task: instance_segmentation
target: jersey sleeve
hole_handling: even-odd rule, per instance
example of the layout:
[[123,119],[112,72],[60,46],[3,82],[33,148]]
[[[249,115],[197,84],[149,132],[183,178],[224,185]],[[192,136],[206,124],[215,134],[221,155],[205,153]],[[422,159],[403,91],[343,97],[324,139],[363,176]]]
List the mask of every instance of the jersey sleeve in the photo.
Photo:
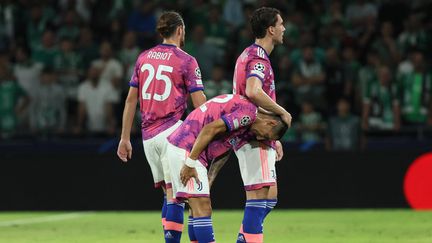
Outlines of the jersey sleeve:
[[138,58],[136,63],[135,66],[132,76],[129,82],[129,85],[130,87],[139,88],[139,73],[140,70],[139,66],[140,68],[139,62],[140,64],[139,60],[141,60]]
[[251,104],[247,104],[249,105],[236,106],[239,108],[237,108],[231,112],[222,116],[221,117],[221,118],[224,122],[229,132],[236,130],[243,127],[249,126],[256,120],[257,108],[257,107]]
[[191,58],[186,64],[186,71],[184,74],[184,78],[187,89],[189,93],[192,93],[197,91],[204,90],[204,88],[201,77],[201,72],[197,62],[195,58]]
[[253,76],[259,78],[263,83],[266,78],[266,77],[270,76],[270,71],[271,67],[269,61],[262,58],[257,57],[253,57],[247,64],[246,69],[246,79]]

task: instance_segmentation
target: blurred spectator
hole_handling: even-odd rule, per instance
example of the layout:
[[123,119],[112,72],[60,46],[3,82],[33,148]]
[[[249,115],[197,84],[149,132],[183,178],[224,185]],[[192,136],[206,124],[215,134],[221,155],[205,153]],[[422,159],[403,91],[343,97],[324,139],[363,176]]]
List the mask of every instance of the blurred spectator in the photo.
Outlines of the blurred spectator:
[[360,69],[358,75],[358,83],[356,87],[356,97],[356,101],[362,102],[360,97],[363,97],[367,84],[373,80],[377,80],[377,74],[376,72],[379,66],[381,65],[380,60],[378,56],[375,52],[371,51],[370,50],[367,54],[366,61],[366,65],[363,65]]
[[393,36],[393,26],[391,22],[383,22],[381,25],[380,34],[373,42],[371,47],[373,51],[377,52],[379,56],[382,63],[391,67],[394,68],[400,60],[401,58],[396,42]]
[[[129,81],[132,76],[134,70],[135,62],[140,53],[140,49],[139,48],[136,44],[136,36],[134,32],[129,31],[124,34],[123,38],[122,47],[118,55],[119,59],[122,64],[125,71],[125,81]],[[122,82],[126,85],[128,85],[128,82]],[[123,87],[124,89],[127,87]]]
[[43,65],[39,63],[33,61],[30,57],[30,50],[25,47],[19,47],[16,49],[15,58],[16,62],[13,68],[13,74],[17,79],[18,83],[31,98],[34,90],[38,87],[39,82],[39,78]]
[[8,0],[10,1],[4,1],[0,2],[0,50],[5,50],[9,48],[10,44],[14,41],[15,33],[18,24],[17,15],[17,10],[15,5],[12,1]]
[[91,62],[99,56],[99,47],[94,41],[93,37],[93,33],[91,29],[87,27],[83,27],[82,29],[81,27],[79,39],[77,47],[78,52],[82,59],[82,66],[84,70],[87,70],[90,66]]
[[156,41],[156,31],[155,33],[156,25],[156,17],[154,13],[154,3],[151,1],[145,1],[140,3],[137,9],[132,12],[129,16],[127,23],[127,28],[129,31],[133,31],[137,33],[138,37],[138,44],[145,49],[149,47],[154,45]]
[[232,81],[228,81],[225,77],[225,71],[222,66],[218,65],[215,65],[212,72],[211,79],[204,81],[205,91],[207,98],[208,99],[212,98],[221,94],[231,94],[232,92]]
[[71,98],[75,98],[77,94],[77,89],[79,81],[79,78],[82,73],[82,62],[81,57],[75,50],[74,44],[75,42],[67,38],[63,38],[60,43],[60,51],[57,55],[54,60],[54,69],[58,75],[60,84],[63,86],[66,97]]
[[330,5],[325,13],[320,15],[320,21],[321,25],[330,25],[330,24],[335,22],[339,22],[343,23],[346,20],[343,14],[343,8],[341,0],[334,0],[330,2]]
[[0,137],[4,138],[8,137],[13,136],[16,131],[18,124],[18,116],[22,114],[28,103],[28,99],[24,91],[21,87],[13,78],[9,70],[9,66],[2,64],[0,67],[0,133]]
[[240,26],[244,24],[244,19],[242,1],[240,0],[227,0],[224,5],[223,8],[223,18],[226,23],[229,24],[230,29],[233,30]]
[[92,9],[95,2],[95,0],[76,0],[75,9],[80,18],[86,23],[89,23],[92,17]]
[[92,62],[92,65],[96,65],[102,68],[101,73],[101,78],[102,82],[106,82],[104,84],[110,84],[115,90],[118,95],[120,92],[120,85],[122,80],[123,74],[123,68],[121,64],[118,60],[114,58],[111,45],[108,41],[103,41],[100,46],[100,58]]
[[398,46],[403,53],[409,52],[409,49],[415,48],[424,51],[431,50],[429,45],[431,38],[430,33],[429,35],[423,27],[422,29],[422,24],[420,18],[417,14],[411,14],[408,19],[405,20],[403,32],[400,34],[397,40]]
[[77,13],[73,10],[69,10],[64,13],[64,14],[62,23],[60,28],[57,33],[58,38],[61,39],[67,38],[75,41],[78,39],[80,32],[77,22],[78,17]]
[[302,109],[296,129],[300,135],[302,142],[319,142],[321,139],[321,135],[323,131],[325,125],[323,121],[322,117],[320,113],[315,111],[313,104],[308,101],[304,101],[301,105]]
[[346,15],[345,15],[347,19],[351,24],[353,28],[353,31],[355,35],[364,30],[368,22],[373,21],[377,18],[378,12],[377,6],[373,3],[369,1],[365,0],[356,0],[348,4],[346,11]]
[[299,104],[303,103],[306,98],[315,106],[319,106],[323,107],[323,103],[324,83],[326,76],[324,72],[324,68],[320,62],[316,61],[314,55],[312,46],[307,46],[303,48],[303,58],[298,65],[293,75],[292,80],[294,88],[294,92],[296,103]]
[[328,103],[330,109],[334,109],[339,99],[344,96],[349,96],[351,93],[352,84],[352,80],[348,80],[345,76],[344,70],[340,56],[338,51],[334,48],[329,48],[326,53],[326,64],[325,69],[326,77],[325,81],[326,87],[326,100]]
[[[358,75],[361,65],[357,58],[356,52],[355,51],[353,47],[349,46],[345,46],[342,51],[342,55],[343,57],[342,62],[345,81],[348,85],[346,94],[350,97],[350,102],[352,103],[356,98],[356,92],[355,92],[358,88]],[[360,99],[360,95],[358,98]]]
[[[75,132],[79,134],[84,131],[87,131],[93,134],[108,134],[113,135],[115,131],[115,121],[113,109],[114,109],[113,104],[118,103],[119,97],[111,85],[108,85],[102,81],[100,76],[101,70],[97,64],[93,64],[89,69],[87,79],[82,83],[80,85],[78,89],[78,123]],[[86,120],[86,125],[83,124]]]
[[214,65],[221,63],[222,57],[223,55],[219,49],[214,45],[210,44],[205,41],[206,33],[203,25],[196,25],[193,30],[191,38],[187,38],[185,46],[185,50],[191,55],[195,57],[200,65],[203,79],[208,79],[210,76]]
[[326,140],[326,145],[327,149],[336,150],[352,150],[359,149],[362,145],[362,137],[361,133],[360,119],[356,116],[351,113],[349,100],[345,98],[340,98],[337,104],[337,116],[330,117],[328,124],[328,132]]
[[51,25],[50,21],[53,21],[55,18],[55,12],[52,8],[48,6],[44,6],[43,3],[38,3],[34,2],[29,12],[30,16],[28,16],[28,20],[26,21],[27,25],[26,35],[27,39],[27,43],[31,49],[37,48],[36,47],[40,46],[40,42],[43,34],[49,25]]
[[56,35],[54,31],[47,29],[43,34],[41,44],[33,49],[33,54],[32,56],[34,60],[41,63],[46,67],[53,68],[54,66],[54,61],[55,57],[59,54],[59,50],[56,46]]
[[432,75],[430,71],[426,69],[427,65],[426,65],[423,53],[419,51],[413,52],[413,71],[402,75],[399,81],[400,89],[402,93],[401,103],[402,109],[402,115],[403,121],[407,124],[427,124],[432,125]]
[[364,130],[399,130],[401,125],[400,118],[400,103],[399,101],[397,84],[393,80],[389,66],[383,66],[378,69],[378,80],[371,80],[366,87],[363,100],[362,125]]
[[210,7],[209,15],[206,22],[205,20],[204,23],[204,27],[206,31],[206,42],[213,45],[218,47],[221,49],[225,48],[228,34],[228,32],[226,24],[221,17],[221,13],[220,6],[218,5],[214,5]]
[[33,133],[42,135],[59,134],[64,132],[67,115],[64,92],[62,88],[57,82],[57,78],[53,70],[49,68],[44,68],[41,75],[40,84],[34,92],[34,94],[31,105],[30,118],[30,127]]

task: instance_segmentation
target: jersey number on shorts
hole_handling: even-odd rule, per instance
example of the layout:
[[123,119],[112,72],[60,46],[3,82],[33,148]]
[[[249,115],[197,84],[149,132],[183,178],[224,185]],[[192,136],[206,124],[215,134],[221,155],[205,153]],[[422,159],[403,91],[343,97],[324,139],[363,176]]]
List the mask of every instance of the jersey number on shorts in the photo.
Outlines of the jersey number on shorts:
[[227,95],[225,96],[227,97],[221,98],[214,98],[208,101],[202,105],[200,107],[201,111],[204,112],[208,109],[207,108],[206,104],[208,104],[212,102],[219,103],[225,103],[232,99],[233,97],[233,95],[231,94]]
[[141,68],[141,72],[143,72],[148,71],[148,75],[146,79],[142,88],[142,98],[145,100],[149,100],[153,98],[154,100],[158,101],[162,101],[166,100],[169,96],[171,92],[172,82],[168,75],[163,74],[163,72],[167,72],[172,73],[173,69],[173,67],[164,65],[158,65],[156,73],[156,80],[165,82],[165,89],[163,93],[161,94],[154,93],[152,98],[152,93],[147,93],[147,91],[151,83],[154,79],[155,74],[155,70],[153,66],[151,64],[145,63]]

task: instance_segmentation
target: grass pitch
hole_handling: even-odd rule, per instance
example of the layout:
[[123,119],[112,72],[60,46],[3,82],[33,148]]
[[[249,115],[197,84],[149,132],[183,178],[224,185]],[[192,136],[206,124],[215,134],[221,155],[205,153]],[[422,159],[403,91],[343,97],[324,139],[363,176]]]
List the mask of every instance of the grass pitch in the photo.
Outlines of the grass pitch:
[[[264,238],[266,243],[327,243],[363,243],[367,242],[386,243],[432,243],[432,211],[426,212],[419,212],[408,210],[276,210],[270,214],[265,223],[265,234]],[[0,243],[30,243],[34,242],[55,243],[63,242],[96,243],[121,243],[146,242],[150,243],[164,242],[161,229],[159,212],[78,212],[74,213],[66,212],[0,212]],[[214,211],[213,219],[216,241],[220,243],[235,242],[242,217],[242,211]],[[189,242],[186,227],[182,239],[182,243]]]

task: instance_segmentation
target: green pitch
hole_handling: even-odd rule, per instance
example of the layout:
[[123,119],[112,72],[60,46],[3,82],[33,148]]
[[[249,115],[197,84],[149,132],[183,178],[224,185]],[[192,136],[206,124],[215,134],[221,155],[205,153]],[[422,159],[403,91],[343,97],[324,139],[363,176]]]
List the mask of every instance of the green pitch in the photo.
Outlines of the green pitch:
[[[363,243],[367,242],[386,243],[432,243],[432,212],[417,212],[409,210],[275,210],[267,219],[265,225],[265,243],[304,243],[308,242],[319,243],[350,243],[354,242]],[[76,213],[50,212],[18,212],[14,213],[0,212],[0,243],[30,243],[34,242],[55,243],[63,242],[92,243],[105,242],[109,243],[156,242],[163,242],[160,223],[159,212],[80,212]],[[213,217],[216,240],[220,243],[234,243],[242,216],[242,211],[215,211]],[[189,242],[185,231],[182,242]]]

